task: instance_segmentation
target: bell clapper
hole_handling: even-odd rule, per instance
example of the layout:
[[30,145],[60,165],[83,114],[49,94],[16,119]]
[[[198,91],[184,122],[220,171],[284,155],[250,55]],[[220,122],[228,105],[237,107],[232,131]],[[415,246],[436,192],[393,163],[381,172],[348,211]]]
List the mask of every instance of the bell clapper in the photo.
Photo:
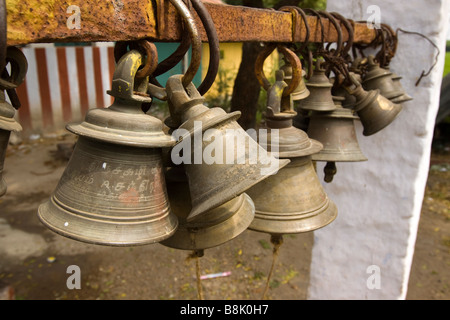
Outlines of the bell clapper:
[[264,301],[269,287],[270,282],[275,266],[278,257],[279,251],[280,248],[283,242],[283,235],[281,234],[271,234],[271,238],[270,240],[273,246],[273,256],[271,268],[268,275],[266,284],[262,298]]
[[334,176],[337,172],[336,163],[334,162],[327,162],[326,166],[324,167],[324,171],[325,175],[324,180],[325,182],[330,183],[333,181]]

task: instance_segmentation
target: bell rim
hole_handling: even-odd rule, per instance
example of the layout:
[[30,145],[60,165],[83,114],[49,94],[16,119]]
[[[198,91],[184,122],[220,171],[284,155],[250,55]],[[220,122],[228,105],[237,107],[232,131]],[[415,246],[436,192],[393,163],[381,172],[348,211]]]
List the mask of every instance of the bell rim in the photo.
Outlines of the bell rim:
[[[332,223],[337,217],[338,213],[338,209],[335,203],[331,199],[327,198],[328,201],[321,207],[317,209],[315,214],[309,214],[308,216],[298,219],[285,219],[284,221],[267,219],[262,219],[260,212],[262,211],[255,210],[255,217],[252,223],[248,228],[249,230],[272,234],[294,234],[308,232],[320,229]],[[275,216],[278,213],[270,213]],[[308,220],[306,224],[305,227],[305,220]]]
[[292,93],[292,97],[293,101],[297,101],[302,100],[310,96],[310,91],[306,88],[307,89],[300,93]]
[[134,135],[129,131],[107,128],[108,132],[100,129],[103,128],[86,122],[80,123],[71,123],[66,125],[66,129],[71,133],[96,140],[114,144],[138,147],[173,147],[176,142],[170,135],[167,135],[162,132],[154,134],[146,134],[143,132],[137,132]]
[[[73,229],[72,224],[67,224],[72,227],[63,229],[60,225],[59,227],[54,219],[56,216],[56,220],[63,221],[61,214],[70,215],[74,215],[56,204],[52,196],[50,199],[43,203],[38,208],[38,217],[42,224],[57,234],[65,237],[74,240],[90,244],[118,247],[135,246],[145,245],[159,242],[173,235],[178,227],[179,222],[173,213],[172,214],[169,208],[169,212],[159,220],[166,220],[166,224],[164,228],[166,232],[154,237],[138,237],[133,240],[123,241],[114,240],[113,238],[114,232],[108,232],[110,238],[106,237],[101,240],[96,240],[83,235],[75,231],[84,230],[88,230],[90,226],[92,229],[92,219],[88,219],[85,217],[80,217],[77,222],[86,228],[80,227]],[[137,225],[145,226],[148,222],[139,223],[123,224],[123,227],[127,226],[131,229]],[[117,225],[109,222],[102,225],[111,225],[110,231],[117,231]],[[135,233],[128,229],[127,235],[134,235]],[[64,226],[65,222],[61,225]]]
[[[216,224],[197,229],[196,232],[189,232],[189,228],[181,225],[178,227],[176,232],[169,238],[161,242],[161,244],[172,248],[184,250],[200,250],[215,247],[223,244],[236,238],[246,230],[253,220],[255,211],[255,207],[252,199],[245,192],[237,197],[242,197],[242,202],[238,210],[227,219]],[[196,239],[195,246],[192,242],[192,236],[194,235]],[[225,225],[228,229],[226,231],[221,230]],[[220,229],[222,232],[215,232]],[[231,234],[228,232],[231,228]],[[213,237],[210,235],[216,235]]]

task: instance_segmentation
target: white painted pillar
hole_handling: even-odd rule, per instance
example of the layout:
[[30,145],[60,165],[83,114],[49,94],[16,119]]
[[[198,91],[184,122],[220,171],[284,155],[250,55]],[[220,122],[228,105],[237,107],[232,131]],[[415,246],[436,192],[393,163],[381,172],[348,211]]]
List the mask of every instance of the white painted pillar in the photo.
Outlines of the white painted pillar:
[[[391,70],[403,76],[402,83],[407,92],[415,99],[403,105],[404,109],[392,124],[380,132],[368,137],[362,136],[362,125],[357,124],[358,138],[362,151],[370,161],[357,163],[336,163],[338,172],[331,184],[323,183],[326,191],[338,206],[338,218],[331,224],[315,232],[308,299],[405,299],[406,295],[425,186],[428,172],[430,152],[436,113],[438,109],[440,88],[444,62],[446,37],[448,26],[448,0],[431,0],[427,1],[419,0],[404,1],[386,0],[328,0],[327,11],[336,11],[356,21],[370,18],[367,8],[376,4],[381,10],[381,22],[389,24],[394,30],[398,28],[419,32],[429,37],[441,50],[438,63],[430,75],[422,80],[419,86],[414,86],[423,69],[427,71],[434,61],[437,51],[429,42],[419,36],[399,33],[399,44],[396,56],[391,63]],[[374,265],[380,270],[380,288],[368,288],[367,281],[374,271],[367,268]],[[323,181],[323,163],[318,163],[319,177]]]

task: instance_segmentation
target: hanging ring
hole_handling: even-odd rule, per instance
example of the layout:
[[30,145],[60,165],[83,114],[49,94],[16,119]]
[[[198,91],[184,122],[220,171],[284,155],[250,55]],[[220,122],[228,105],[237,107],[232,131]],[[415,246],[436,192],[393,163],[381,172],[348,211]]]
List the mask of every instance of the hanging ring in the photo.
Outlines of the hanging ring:
[[282,96],[288,96],[297,88],[300,83],[302,75],[302,66],[299,58],[293,51],[282,45],[270,44],[258,55],[255,64],[255,74],[261,86],[267,91],[269,90],[272,85],[269,81],[264,74],[263,67],[265,61],[270,54],[277,48],[280,53],[282,53],[291,65],[292,67],[292,79],[290,83],[284,90]]

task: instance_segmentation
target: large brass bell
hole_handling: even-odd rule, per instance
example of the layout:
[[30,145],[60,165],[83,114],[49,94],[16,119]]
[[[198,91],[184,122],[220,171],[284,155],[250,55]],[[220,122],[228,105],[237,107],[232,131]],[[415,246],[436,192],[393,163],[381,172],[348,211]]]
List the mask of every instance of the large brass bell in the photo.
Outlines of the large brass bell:
[[[253,199],[255,206],[255,217],[248,229],[275,235],[279,235],[312,231],[324,227],[333,221],[337,215],[336,205],[329,199],[320,182],[314,168],[311,156],[321,150],[324,146],[319,142],[309,138],[305,132],[292,126],[292,119],[297,115],[295,111],[280,112],[268,105],[265,113],[266,131],[260,130],[258,137],[262,146],[281,159],[288,159],[292,161],[285,167],[280,169],[278,173],[260,182],[248,190],[247,194]],[[269,90],[269,96],[276,95],[281,99],[280,90],[276,89],[278,83],[274,83],[273,90]]]
[[354,121],[358,120],[358,117],[354,115],[353,111],[342,106],[343,97],[333,97],[336,105],[336,110],[331,112],[313,112],[310,117],[310,124],[307,133],[310,138],[320,141],[324,146],[321,151],[312,155],[312,161],[323,161],[329,163],[325,175],[325,181],[330,183],[333,179],[334,169],[331,175],[327,173],[329,168],[335,167],[335,162],[351,162],[368,161],[362,152],[357,139]]
[[191,82],[185,89],[182,83],[182,75],[174,75],[169,78],[166,84],[170,115],[166,122],[169,127],[175,128],[173,135],[179,142],[173,148],[171,152],[171,160],[176,165],[183,163],[188,180],[192,205],[192,209],[187,218],[188,221],[194,221],[210,210],[219,206],[244,193],[247,189],[275,173],[287,164],[290,160],[280,160],[268,154],[236,121],[240,115],[239,111],[228,114],[221,107],[209,108],[203,104],[204,99]]
[[333,86],[328,77],[326,76],[325,71],[321,66],[323,60],[317,58],[315,68],[311,77],[306,84],[306,86],[310,92],[309,96],[299,102],[298,108],[305,110],[320,111],[333,111],[335,107],[332,97],[332,93],[331,91]]
[[221,205],[206,212],[196,221],[188,223],[187,218],[191,210],[191,200],[188,180],[182,165],[179,166],[171,167],[166,171],[166,179],[167,187],[171,208],[178,219],[179,225],[175,233],[169,238],[161,242],[161,244],[170,247],[183,250],[192,250],[196,251],[218,246],[226,242],[235,238],[247,229],[254,217],[254,205],[252,200],[248,195],[244,193]]
[[363,78],[362,85],[365,90],[379,90],[381,95],[391,100],[397,98],[405,92],[399,90],[398,86],[394,84],[392,77],[392,73],[388,70],[380,67],[378,63],[375,62],[374,56],[368,56],[368,70]]
[[11,73],[8,79],[0,78],[0,197],[6,194],[7,190],[7,186],[3,176],[3,171],[5,158],[10,136],[12,131],[17,132],[23,131],[21,125],[14,119],[15,113],[15,108],[5,100],[5,90],[10,89],[14,89],[24,81],[28,68],[28,64],[26,58],[20,49],[13,47],[8,47],[6,51],[6,62],[11,64]]
[[142,103],[152,100],[134,92],[145,92],[148,78],[138,79],[134,77],[142,63],[143,55],[134,49],[125,54],[118,62],[112,83],[112,90],[107,92],[116,98],[109,108],[90,109],[82,123],[70,124],[66,128],[79,137],[70,160],[57,186],[50,199],[39,207],[38,215],[42,223],[57,233],[69,238],[89,243],[114,246],[142,245],[161,241],[171,236],[176,230],[178,223],[176,216],[171,211],[166,190],[161,148],[173,146],[175,141],[163,131],[163,123],[158,119],[144,113],[141,108]]
[[372,90],[368,91],[364,90],[359,82],[353,78],[352,81],[356,88],[352,89],[346,88],[355,97],[356,101],[353,109],[357,114],[360,119],[363,126],[363,135],[368,136],[375,134],[386,127],[394,121],[403,108],[402,105],[394,103],[387,98],[380,94],[380,90]]

